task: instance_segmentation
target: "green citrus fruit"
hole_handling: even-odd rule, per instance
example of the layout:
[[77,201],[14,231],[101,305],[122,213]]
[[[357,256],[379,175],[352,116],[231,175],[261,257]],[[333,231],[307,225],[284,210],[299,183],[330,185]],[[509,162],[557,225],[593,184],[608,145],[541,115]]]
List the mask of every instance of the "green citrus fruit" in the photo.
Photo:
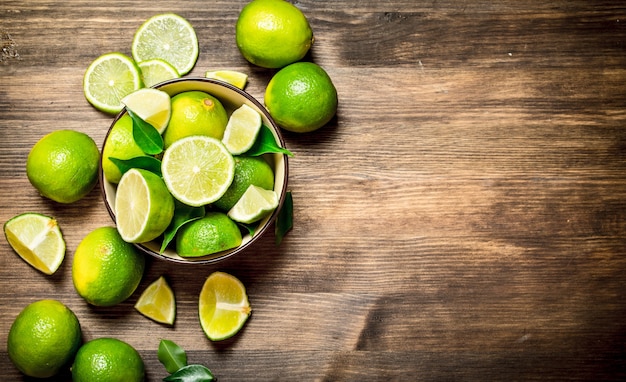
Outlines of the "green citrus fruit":
[[142,78],[145,86],[147,87],[151,87],[161,82],[176,78],[180,78],[180,74],[178,73],[177,69],[167,62],[161,59],[148,59],[148,60],[139,62],[138,65],[141,71]]
[[321,127],[330,121],[336,113],[338,102],[336,89],[327,73],[318,65],[308,62],[300,62],[290,65],[278,71],[270,81],[265,92],[265,103],[270,114],[281,127],[290,131],[303,133],[313,131]]
[[165,147],[169,147],[174,142],[184,137],[195,135],[202,135],[211,137],[221,140],[228,121],[228,116],[221,102],[216,98],[204,92],[198,91],[188,91],[173,96],[171,100],[172,104],[172,109],[169,124],[163,135]]
[[13,323],[8,333],[7,347],[9,358],[21,372],[31,377],[48,378],[58,373],[65,367],[69,366],[81,343],[81,331],[78,319],[72,311],[59,301],[53,300],[41,300],[30,304],[22,310]]
[[230,186],[222,197],[212,204],[217,208],[226,212],[232,208],[246,191],[251,184],[265,189],[272,190],[274,186],[274,174],[270,165],[261,157],[234,156],[235,164],[234,177]]
[[72,203],[87,195],[93,188],[97,182],[97,175],[100,157],[98,148],[92,138],[85,134],[74,130],[57,130],[46,135],[35,144],[28,155],[26,167],[27,176],[32,185],[44,196],[60,203]]
[[102,171],[107,181],[117,184],[121,178],[121,173],[119,169],[109,158],[116,158],[122,160],[130,159],[135,157],[144,155],[143,151],[136,143],[133,137],[133,123],[131,118],[128,114],[124,114],[114,125],[111,129],[105,141],[102,153]]
[[245,6],[240,13],[236,25],[236,43],[243,56],[250,62],[261,67],[272,68],[279,68],[302,59],[309,50],[314,41],[313,32],[304,14],[295,6],[287,1],[279,0],[253,0]]
[[192,221],[182,227],[179,231],[176,238],[176,245],[177,253],[183,257],[199,257],[238,247],[242,241],[241,233],[238,227],[226,214],[219,212],[208,212],[204,218]]
[[85,236],[75,251],[72,268],[72,277],[74,286],[79,295],[89,303],[96,306],[111,306],[119,303],[131,296],[141,281],[145,265],[145,257],[133,245],[124,241],[114,227],[102,227],[96,229]]
[[142,293],[134,306],[136,310],[146,317],[157,322],[165,324],[173,325],[176,313],[176,303],[174,293],[164,276],[160,276],[157,280],[151,283]]
[[145,375],[145,365],[139,353],[130,344],[114,338],[99,338],[90,341],[81,346],[76,355],[72,368],[72,380],[75,382],[117,382],[121,381],[128,382],[139,382],[144,381]]
[[248,224],[256,222],[269,214],[277,208],[279,202],[277,193],[272,190],[266,190],[251,184],[249,187],[232,209],[227,214],[230,218],[237,222]]

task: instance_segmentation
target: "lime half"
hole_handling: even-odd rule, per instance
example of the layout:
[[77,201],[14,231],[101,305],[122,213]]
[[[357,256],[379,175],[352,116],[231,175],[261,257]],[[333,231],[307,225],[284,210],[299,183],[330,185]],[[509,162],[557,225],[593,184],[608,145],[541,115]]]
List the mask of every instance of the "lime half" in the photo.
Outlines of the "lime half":
[[171,116],[171,100],[169,94],[161,90],[150,88],[142,88],[128,95],[121,100],[126,107],[142,119],[152,125],[159,133],[163,133],[167,126]]
[[261,128],[262,123],[261,114],[248,105],[244,104],[234,111],[231,115],[225,129],[222,141],[228,150],[234,155],[245,153],[253,146]]
[[137,63],[140,69],[145,87],[151,87],[161,82],[180,77],[180,75],[175,67],[163,60],[159,59],[151,59]]
[[164,277],[160,276],[157,280],[152,283],[143,291],[135,305],[135,309],[148,318],[157,322],[171,325],[174,323],[176,312],[176,305],[174,293]]

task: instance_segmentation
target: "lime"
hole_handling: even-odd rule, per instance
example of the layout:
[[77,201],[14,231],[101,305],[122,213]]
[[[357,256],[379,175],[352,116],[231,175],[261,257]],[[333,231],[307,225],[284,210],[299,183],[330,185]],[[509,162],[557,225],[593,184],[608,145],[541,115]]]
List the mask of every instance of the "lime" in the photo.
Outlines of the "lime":
[[248,224],[258,221],[276,209],[278,205],[278,197],[276,192],[272,190],[266,190],[254,185],[250,185],[238,202],[233,207],[228,213],[228,216],[235,221]]
[[13,323],[9,331],[7,343],[8,356],[18,369],[23,373],[31,377],[46,378],[53,376],[69,365],[81,344],[81,329],[78,319],[70,309],[60,302],[55,300],[39,300],[25,307],[19,314]]
[[86,71],[83,80],[83,88],[86,99],[97,109],[112,114],[118,113],[123,109],[122,98],[143,86],[140,70],[134,61],[128,57],[120,53],[115,52],[105,54],[99,57],[92,62]]
[[209,136],[218,139],[222,139],[228,120],[228,116],[221,102],[216,98],[204,92],[198,91],[188,91],[173,96],[171,101],[172,113],[168,127],[165,131],[163,136],[165,147],[169,147],[174,142],[184,137],[195,135],[200,135]]
[[176,240],[176,245],[177,253],[182,257],[198,257],[207,255],[238,247],[242,241],[241,233],[238,227],[226,214],[219,212],[208,212],[203,218],[187,223],[179,230]]
[[143,82],[146,87],[152,87],[157,84],[164,81],[177,78],[180,78],[180,74],[178,73],[177,69],[167,62],[161,59],[151,59],[139,62],[138,65],[141,71]]
[[279,68],[302,59],[309,50],[314,40],[312,30],[304,14],[295,6],[287,1],[279,0],[253,0],[245,6],[240,13],[236,25],[236,42],[241,54],[250,62],[261,67],[272,68]]
[[199,51],[197,36],[191,24],[185,19],[177,14],[167,13],[154,16],[147,20],[144,24],[139,27],[134,36],[131,49],[133,58],[138,62],[154,59],[161,59],[172,65],[180,75],[184,75],[190,72],[197,60]]
[[79,295],[89,303],[96,306],[110,306],[118,304],[131,296],[141,281],[145,265],[145,257],[133,245],[124,241],[114,227],[102,227],[94,230],[85,236],[79,244],[74,255],[72,269],[72,277],[74,286]]
[[36,269],[46,274],[51,275],[59,268],[65,256],[66,246],[64,239],[56,220],[50,217],[35,213],[23,213],[12,218],[4,224],[4,230],[5,236],[10,245],[21,258]]
[[222,140],[228,150],[234,155],[241,154],[247,151],[253,146],[261,128],[262,120],[260,113],[248,105],[243,104],[230,115]]
[[128,171],[122,176],[117,189],[115,200],[115,213],[118,230],[124,241],[131,243],[140,243],[149,241],[154,239],[163,233],[170,223],[174,214],[174,200],[162,179],[157,175],[146,170],[134,168]]
[[163,275],[147,287],[140,296],[134,307],[135,309],[148,318],[157,322],[171,325],[174,323],[176,312],[176,304],[174,294]]
[[214,272],[207,279],[202,288],[199,299],[199,315],[202,328],[206,335],[211,340],[216,341],[229,338],[236,334],[242,327],[251,313],[251,309],[244,285],[235,277],[229,274],[222,272]]
[[308,62],[299,62],[285,67],[275,74],[267,86],[265,94],[265,103],[270,114],[281,127],[290,131],[303,133],[313,131],[321,127],[330,121],[336,113],[338,102],[336,89],[327,73],[318,65]]
[[75,382],[116,382],[120,381],[129,382],[142,382],[145,378],[145,365],[140,355],[132,346],[125,342],[114,338],[105,338],[93,339],[81,346],[77,353],[71,369],[72,373],[72,380]]
[[163,178],[171,194],[181,202],[191,206],[201,206],[214,202],[224,194],[233,181],[235,163],[232,156],[220,141],[211,137],[201,136],[190,136],[177,141],[165,151],[162,160],[162,170]]
[[221,198],[213,203],[213,206],[223,211],[229,211],[241,197],[251,184],[253,184],[265,189],[273,189],[274,185],[274,174],[270,165],[261,157],[234,156],[235,166],[233,182]]
[[169,94],[161,90],[150,88],[142,88],[128,95],[122,99],[122,103],[130,110],[144,121],[152,125],[159,133],[163,133],[168,124],[171,114],[171,102]]
[[118,167],[109,158],[116,158],[121,160],[125,160],[144,155],[143,151],[136,143],[133,137],[133,122],[130,116],[125,113],[115,123],[109,132],[103,147],[102,156],[102,171],[107,181],[115,184],[119,183],[122,175]]
[[232,70],[218,70],[214,71],[207,71],[204,75],[208,78],[219,80],[230,84],[240,89],[244,89],[247,83],[248,75],[244,73]]
[[27,176],[32,185],[44,196],[60,203],[72,203],[87,195],[93,188],[97,182],[97,178],[100,154],[97,146],[91,137],[83,133],[72,130],[57,130],[46,135],[35,144],[28,155],[26,167]]

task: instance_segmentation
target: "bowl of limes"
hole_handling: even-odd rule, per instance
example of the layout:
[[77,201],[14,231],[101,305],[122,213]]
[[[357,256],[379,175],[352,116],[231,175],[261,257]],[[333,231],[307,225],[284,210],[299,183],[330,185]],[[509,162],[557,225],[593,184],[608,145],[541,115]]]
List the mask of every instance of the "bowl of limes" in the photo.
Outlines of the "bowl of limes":
[[122,238],[155,257],[179,263],[213,263],[230,257],[247,249],[267,232],[277,218],[287,194],[289,152],[278,127],[262,104],[244,90],[225,82],[213,79],[188,77],[169,80],[152,87],[138,90],[123,98],[124,110],[116,116],[107,133],[102,149],[99,178],[105,205]]

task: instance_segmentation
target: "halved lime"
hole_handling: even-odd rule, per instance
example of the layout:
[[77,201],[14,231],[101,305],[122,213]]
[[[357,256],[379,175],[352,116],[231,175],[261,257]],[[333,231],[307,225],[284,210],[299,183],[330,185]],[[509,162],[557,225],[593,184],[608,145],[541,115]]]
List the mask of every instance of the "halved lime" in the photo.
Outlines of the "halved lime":
[[128,95],[121,100],[126,107],[142,119],[150,124],[161,133],[166,129],[171,116],[171,100],[169,94],[161,90],[150,88],[142,88]]
[[140,69],[132,59],[120,53],[115,52],[104,54],[93,61],[86,71],[83,80],[83,88],[86,99],[97,109],[108,113],[115,114],[120,112],[124,106],[121,102],[122,98],[143,86]]
[[221,142],[215,138],[204,136],[189,136],[176,141],[165,150],[162,160],[162,174],[167,187],[173,196],[181,202],[191,206],[202,206],[218,200],[226,191],[233,181],[235,164],[232,156]]
[[217,70],[213,71],[207,71],[204,75],[208,78],[219,80],[230,84],[240,89],[244,89],[247,83],[248,75],[244,73],[232,70]]
[[278,197],[276,192],[272,190],[266,190],[254,185],[250,185],[243,195],[228,213],[228,216],[235,221],[248,224],[259,220],[264,217],[277,208],[278,204]]
[[140,69],[145,87],[151,87],[159,83],[170,79],[179,78],[180,76],[176,68],[167,62],[161,59],[149,59],[151,60],[142,61],[138,63]]
[[157,322],[171,325],[174,323],[176,312],[176,305],[174,293],[164,277],[160,276],[157,280],[151,283],[142,293],[134,306],[136,310],[148,318]]
[[38,213],[26,213],[15,216],[4,224],[4,232],[7,240],[16,253],[25,261],[36,269],[46,274],[51,275],[58,269],[64,258],[66,246],[63,236],[55,219]]
[[170,63],[177,70],[180,75],[184,75],[191,71],[197,61],[199,49],[197,37],[195,31],[192,26],[187,20],[180,16],[172,13],[167,13],[154,16],[147,20],[144,24],[139,27],[134,36],[131,49],[133,58],[138,62],[158,58]]
[[228,150],[234,155],[245,153],[253,146],[261,128],[262,120],[260,113],[248,105],[244,104],[234,111],[231,115],[225,129],[222,141]]
[[208,277],[203,286],[200,294],[199,303],[199,315],[202,328],[206,335],[210,340],[217,341],[229,338],[236,334],[242,327],[251,313],[251,309],[246,292],[245,288],[239,279],[229,274],[222,272],[214,272]]

